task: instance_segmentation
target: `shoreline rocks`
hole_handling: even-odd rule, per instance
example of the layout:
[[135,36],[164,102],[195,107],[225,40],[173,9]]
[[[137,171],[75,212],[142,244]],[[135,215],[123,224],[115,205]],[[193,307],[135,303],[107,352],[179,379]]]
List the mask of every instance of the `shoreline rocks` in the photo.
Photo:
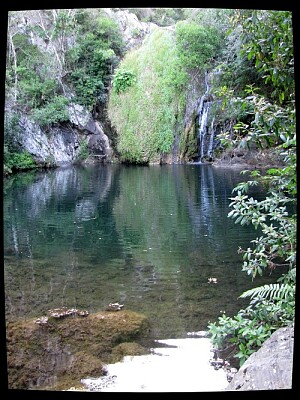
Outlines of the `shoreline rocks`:
[[261,390],[288,389],[292,389],[294,342],[294,325],[281,328],[273,333],[270,338],[266,340],[258,351],[252,354],[234,376],[232,380],[229,384],[226,390],[236,391]]

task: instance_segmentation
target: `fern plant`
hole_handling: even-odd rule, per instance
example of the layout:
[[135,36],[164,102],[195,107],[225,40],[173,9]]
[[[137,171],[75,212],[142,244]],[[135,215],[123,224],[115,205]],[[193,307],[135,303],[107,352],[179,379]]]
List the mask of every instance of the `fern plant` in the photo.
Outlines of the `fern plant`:
[[211,340],[213,344],[217,349],[225,350],[229,349],[234,358],[238,358],[240,367],[245,362],[250,355],[259,349],[265,340],[269,338],[274,331],[281,327],[294,323],[295,305],[296,270],[293,269],[279,279],[277,283],[265,285],[248,290],[241,294],[240,298],[250,297],[250,303],[247,308],[239,311],[237,315],[232,318],[226,316],[225,313],[219,318],[217,322],[210,323],[208,327],[211,335]]
[[[238,192],[230,205],[232,209],[227,215],[242,225],[252,224],[256,228],[260,228],[262,234],[252,241],[253,247],[246,250],[240,248],[239,252],[243,254],[243,270],[254,279],[257,274],[262,275],[265,269],[287,268],[287,272],[283,274],[276,282],[247,290],[241,294],[240,298],[250,298],[250,305],[245,309],[239,311],[237,315],[232,318],[227,317],[225,313],[214,323],[208,325],[212,343],[219,349],[230,348],[234,357],[238,358],[241,366],[251,354],[259,349],[264,341],[277,329],[293,323],[295,315],[296,263],[296,215],[293,206],[288,210],[288,205],[294,205],[296,192],[295,179],[290,177],[296,172],[289,169],[283,170],[273,169],[261,178],[259,171],[252,171],[251,176],[261,180],[269,185],[269,195],[261,201],[248,196],[248,192],[251,187],[259,183],[254,179],[237,185],[233,191]],[[293,157],[293,152],[288,157],[287,161],[292,161]]]
[[[216,322],[209,325],[213,344],[220,349],[230,347],[234,356],[240,360],[240,366],[277,328],[293,324],[295,316],[296,258],[296,224],[297,220],[296,207],[297,188],[296,161],[296,134],[295,103],[293,73],[293,48],[288,44],[292,42],[291,20],[288,14],[271,12],[261,19],[262,14],[254,12],[249,18],[241,19],[242,34],[241,39],[242,46],[239,51],[241,58],[245,55],[254,62],[256,70],[263,75],[271,96],[266,93],[258,94],[254,85],[247,85],[245,89],[246,96],[238,100],[242,109],[248,110],[247,127],[243,123],[237,126],[242,129],[243,137],[242,141],[251,148],[263,149],[272,147],[276,157],[282,160],[283,168],[270,168],[263,176],[256,170],[250,174],[255,179],[240,183],[234,190],[236,196],[231,198],[229,217],[242,225],[253,225],[260,233],[246,250],[239,248],[239,253],[243,255],[243,270],[253,279],[267,271],[272,272],[275,268],[282,271],[282,276],[274,283],[245,291],[240,297],[245,298],[250,297],[250,305],[231,319],[224,314]],[[267,185],[267,196],[262,200],[249,196],[249,189],[259,183]],[[269,52],[269,45],[277,42],[281,45]],[[290,67],[277,68],[279,62]],[[227,96],[227,102],[234,99]],[[283,43],[285,50],[281,52]],[[231,138],[225,137],[227,142]]]
[[246,291],[239,297],[241,298],[250,297],[251,299],[255,297],[261,297],[265,299],[270,298],[268,299],[275,300],[286,300],[291,297],[294,298],[295,294],[295,285],[286,284],[274,283],[272,284],[267,284],[263,286],[254,288]]

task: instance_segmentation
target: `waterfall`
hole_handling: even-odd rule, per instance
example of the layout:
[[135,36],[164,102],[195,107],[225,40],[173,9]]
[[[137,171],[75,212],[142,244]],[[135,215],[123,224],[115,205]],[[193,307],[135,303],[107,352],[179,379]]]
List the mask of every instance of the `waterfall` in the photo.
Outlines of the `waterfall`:
[[211,159],[213,155],[214,133],[215,135],[214,124],[215,117],[214,116],[211,122],[210,131],[209,130],[210,138],[209,145],[207,154],[209,158],[210,159]]
[[206,71],[205,76],[205,81],[206,89],[205,93],[201,97],[199,102],[199,106],[197,107],[196,118],[198,118],[198,141],[199,145],[198,156],[199,156],[198,161],[203,162],[207,156],[211,160],[213,152],[214,132],[214,119],[212,120],[211,125],[209,130],[207,123],[211,104],[212,104],[211,96],[210,95],[209,75]]
[[200,161],[204,161],[203,160],[205,153],[204,145],[205,143],[205,138],[207,131],[207,119],[209,111],[210,104],[206,101],[203,101],[203,110],[201,114],[201,119],[199,115],[199,132],[198,134],[200,147],[199,145],[200,153]]

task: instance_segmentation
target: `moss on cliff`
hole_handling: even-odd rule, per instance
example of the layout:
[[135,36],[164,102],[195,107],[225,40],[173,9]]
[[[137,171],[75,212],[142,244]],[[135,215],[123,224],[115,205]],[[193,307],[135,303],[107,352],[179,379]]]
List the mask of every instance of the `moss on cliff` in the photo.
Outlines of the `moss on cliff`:
[[[175,124],[182,120],[185,104],[185,93],[183,89],[187,76],[179,64],[176,49],[174,31],[157,27],[146,39],[141,47],[127,53],[116,72],[108,106],[109,117],[118,134],[117,148],[121,161],[137,163],[149,163],[158,162],[167,154],[171,153],[174,140]],[[130,83],[125,79],[129,73],[132,78]],[[122,76],[124,81],[121,81]]]

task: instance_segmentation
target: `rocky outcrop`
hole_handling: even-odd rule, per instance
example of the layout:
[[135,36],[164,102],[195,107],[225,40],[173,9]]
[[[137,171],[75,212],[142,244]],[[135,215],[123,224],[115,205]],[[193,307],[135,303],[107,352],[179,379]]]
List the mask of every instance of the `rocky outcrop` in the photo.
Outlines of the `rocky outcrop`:
[[[90,155],[89,160],[98,161],[111,161],[115,155],[113,149],[115,146],[114,139],[114,133],[106,116],[105,110],[101,110],[101,116],[92,114],[85,107],[71,102],[68,107],[69,120],[64,123],[59,123],[45,129],[37,124],[24,113],[20,119],[19,124],[19,133],[16,140],[18,147],[28,152],[38,164],[49,166],[58,166],[66,164],[70,164],[85,159],[87,155]],[[136,15],[127,10],[104,8],[103,10],[108,16],[116,21],[120,27],[127,50],[140,45],[145,36],[153,30],[157,25],[153,23],[139,21]],[[32,32],[31,31],[30,38],[31,43],[35,45],[43,52],[55,53],[55,40],[53,40],[49,46],[49,40],[45,40]],[[28,27],[29,20],[38,24],[42,17],[39,13],[30,12],[30,19],[26,17],[26,13],[20,20],[19,29],[25,32]],[[74,95],[71,89],[64,83],[64,92],[68,99],[72,101]],[[13,110],[13,100],[6,100],[6,112],[9,113]],[[65,37],[70,47],[74,46],[74,37]],[[49,22],[46,18],[43,23]]]
[[20,120],[19,125],[21,129],[18,138],[18,144],[25,150],[29,152],[38,163],[44,164],[61,165],[67,163],[73,163],[80,159],[81,152],[86,148],[93,157],[100,161],[110,161],[113,153],[108,137],[104,132],[101,123],[93,119],[91,113],[87,112],[83,107],[77,104],[69,108],[70,120],[63,124],[59,124],[50,128],[46,131],[23,115]]
[[294,342],[294,326],[290,326],[281,328],[274,332],[269,339],[265,341],[260,349],[249,357],[233,378],[226,389],[232,391],[270,390],[279,389],[292,389]]
[[123,38],[126,44],[126,49],[128,50],[136,47],[140,45],[147,34],[148,34],[158,26],[154,23],[150,22],[146,22],[140,21],[136,15],[132,13],[127,10],[113,10],[109,8],[105,9],[105,11],[110,17],[116,20],[119,26],[122,33]]

